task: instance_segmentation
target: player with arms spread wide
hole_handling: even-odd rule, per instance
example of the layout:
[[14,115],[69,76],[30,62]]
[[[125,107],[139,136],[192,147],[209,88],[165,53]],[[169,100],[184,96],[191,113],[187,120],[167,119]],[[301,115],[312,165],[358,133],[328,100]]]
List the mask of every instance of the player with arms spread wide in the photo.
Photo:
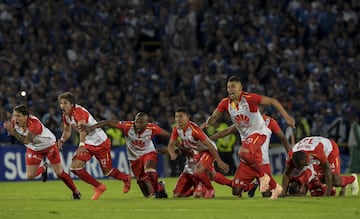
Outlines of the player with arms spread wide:
[[[219,119],[223,112],[228,112],[232,121],[239,133],[242,141],[242,146],[239,151],[239,156],[241,160],[257,172],[260,178],[260,192],[264,192],[269,189],[275,189],[276,194],[279,194],[282,189],[271,177],[262,170],[261,165],[261,147],[266,141],[268,131],[266,127],[265,122],[259,110],[259,105],[270,105],[276,108],[285,119],[290,126],[295,127],[295,121],[286,111],[283,107],[276,99],[265,96],[263,96],[253,93],[249,93],[242,91],[243,88],[239,78],[233,76],[228,79],[227,85],[228,97],[221,100],[211,116],[202,124],[202,128],[207,128],[209,124],[213,124]],[[274,188],[269,188],[269,183],[277,186]]]
[[48,158],[55,173],[67,186],[73,193],[73,199],[80,199],[81,196],[70,176],[66,173],[64,171],[61,164],[60,154],[58,149],[55,135],[47,128],[42,124],[40,120],[29,112],[28,108],[23,105],[19,105],[14,108],[12,121],[5,121],[4,126],[8,133],[16,138],[26,146],[26,173],[28,179],[32,179],[41,174],[43,174],[43,181],[47,180],[47,167],[39,166],[44,157]]
[[157,162],[157,153],[153,141],[152,141],[155,136],[160,136],[170,139],[170,133],[155,124],[150,122],[147,114],[143,112],[139,112],[135,117],[134,121],[125,121],[107,120],[99,121],[97,124],[90,126],[81,125],[80,130],[91,131],[97,128],[108,126],[117,128],[123,131],[126,140],[127,154],[128,158],[130,161],[132,170],[137,180],[137,182],[142,192],[145,197],[153,197],[154,194],[156,198],[167,198],[163,182],[159,183],[158,184]]

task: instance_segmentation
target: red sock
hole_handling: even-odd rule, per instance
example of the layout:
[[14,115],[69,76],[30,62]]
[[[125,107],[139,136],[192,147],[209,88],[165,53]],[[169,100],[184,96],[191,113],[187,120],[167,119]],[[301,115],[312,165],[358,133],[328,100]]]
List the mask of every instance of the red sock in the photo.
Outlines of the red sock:
[[241,152],[239,155],[240,159],[242,160],[251,167],[258,173],[260,177],[264,176],[264,173],[259,163],[253,155],[247,152]]
[[353,176],[340,176],[341,178],[341,187],[344,187],[352,183],[353,181],[354,183],[355,177]]
[[76,170],[70,170],[81,179],[87,183],[93,185],[95,188],[99,186],[100,185],[102,184],[99,182],[93,177],[83,168],[82,169]]
[[35,175],[36,177],[43,173],[45,171],[45,167],[43,166],[42,166],[38,167],[38,168]]
[[123,181],[127,180],[127,175],[115,168],[114,167],[111,171],[111,173],[107,176],[110,176],[118,180],[122,180]]
[[146,172],[146,174],[150,180],[151,183],[155,192],[156,192],[162,189],[158,183],[158,175],[156,171],[152,172]]
[[232,187],[232,180],[231,180],[227,178],[222,174],[218,172],[217,172],[215,176],[214,177],[214,181],[219,184],[224,185],[226,185]]
[[67,185],[67,187],[71,189],[73,193],[79,192],[78,191],[73,181],[69,175],[63,171],[60,175],[57,176]]
[[210,181],[209,175],[205,172],[201,172],[203,173],[195,173],[194,175],[196,180],[199,182],[203,183],[203,184],[208,190],[212,190],[214,189]]

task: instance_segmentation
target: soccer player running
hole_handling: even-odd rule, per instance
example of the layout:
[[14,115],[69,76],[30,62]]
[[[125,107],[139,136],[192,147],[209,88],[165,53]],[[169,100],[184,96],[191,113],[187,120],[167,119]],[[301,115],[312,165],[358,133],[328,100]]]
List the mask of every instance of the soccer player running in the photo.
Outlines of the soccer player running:
[[[222,161],[217,151],[215,143],[211,141],[201,128],[196,124],[190,120],[190,116],[188,111],[186,107],[181,107],[176,109],[175,114],[175,118],[176,126],[172,130],[171,137],[168,146],[168,150],[171,160],[175,160],[177,156],[177,153],[175,153],[175,148],[178,137],[181,139],[182,145],[184,148],[193,149],[197,163],[194,172],[194,176],[197,183],[202,183],[206,188],[205,198],[213,198],[215,193],[214,189],[212,185],[207,171],[213,172],[215,178],[220,178],[225,177],[221,174],[216,172],[213,166],[213,162],[216,161],[220,170],[225,172],[229,171],[229,166]],[[220,181],[218,179],[214,181]]]
[[357,176],[354,174],[350,176],[340,176],[340,161],[338,145],[332,140],[324,137],[316,136],[309,136],[311,137],[306,137],[296,143],[288,155],[282,180],[282,185],[284,189],[281,195],[283,197],[287,196],[286,192],[289,185],[290,177],[293,170],[296,169],[300,171],[306,169],[310,165],[314,165],[314,168],[320,180],[325,180],[326,188],[325,196],[330,196],[331,192],[332,186],[345,188],[347,185],[351,185],[352,194],[357,195],[359,191]]
[[23,105],[18,105],[13,110],[12,121],[8,121],[4,122],[4,127],[7,131],[9,135],[13,136],[26,146],[26,173],[28,179],[33,179],[41,174],[43,177],[43,181],[47,181],[47,164],[40,166],[40,164],[44,157],[48,159],[55,173],[73,193],[72,198],[75,199],[80,199],[81,195],[70,176],[62,168],[59,150],[57,146],[56,137],[49,129],[44,126],[38,118],[33,115],[31,115],[29,109]]
[[58,100],[63,114],[62,118],[64,127],[62,135],[58,143],[60,149],[64,143],[71,135],[71,129],[74,128],[79,134],[79,140],[80,142],[76,152],[74,155],[71,166],[71,171],[81,179],[94,187],[95,191],[91,199],[96,201],[105,192],[107,188],[88,173],[85,168],[85,163],[90,160],[93,155],[97,159],[104,174],[104,175],[112,177],[118,180],[122,180],[124,183],[123,192],[126,193],[130,190],[131,182],[131,175],[123,173],[117,169],[112,167],[111,150],[111,145],[110,140],[102,129],[98,128],[90,132],[82,131],[78,127],[83,124],[89,125],[93,125],[97,123],[93,116],[83,107],[75,103],[75,99],[72,93],[68,92],[58,95]]
[[[272,178],[270,161],[269,157],[269,153],[270,139],[272,132],[281,140],[283,146],[288,153],[291,149],[291,147],[284,133],[281,129],[276,120],[264,114],[263,117],[266,126],[268,130],[266,134],[267,138],[265,142],[261,148],[262,155],[261,160],[261,166],[262,170]],[[232,188],[233,188],[233,195],[237,195],[241,197],[242,191],[248,191],[248,196],[252,198],[259,182],[257,182],[250,184],[254,179],[259,177],[257,173],[245,163],[241,159],[239,166],[234,176]],[[214,140],[224,137],[237,131],[235,124],[209,137]],[[274,193],[275,192],[269,193],[276,188],[277,184],[272,184],[276,181],[270,181],[269,189],[262,193],[263,197],[269,197],[272,199],[276,199],[278,194]],[[276,191],[279,193],[279,190]]]
[[156,136],[160,136],[170,139],[170,133],[157,125],[149,122],[149,119],[147,114],[143,112],[139,112],[135,117],[134,121],[126,121],[106,120],[100,121],[96,124],[89,126],[81,125],[80,129],[88,132],[106,126],[114,127],[120,129],[124,134],[126,141],[127,153],[128,159],[131,164],[131,168],[136,178],[141,191],[145,197],[167,198],[163,182],[158,183],[157,162],[157,152],[152,139]]
[[[290,116],[279,102],[278,100],[265,96],[253,93],[248,93],[244,91],[239,78],[233,76],[228,79],[227,86],[228,97],[222,99],[210,117],[200,127],[205,128],[214,123],[219,119],[223,112],[228,112],[232,121],[239,133],[242,141],[242,146],[239,151],[239,156],[242,161],[254,170],[259,175],[260,187],[260,192],[264,192],[269,189],[269,183],[272,185],[277,185],[273,178],[266,174],[261,167],[261,147],[266,142],[268,130],[265,125],[265,122],[259,110],[259,105],[271,105],[277,109],[291,127],[295,127],[295,120]],[[276,189],[275,193],[278,194],[280,190],[282,190],[281,186],[276,186],[275,189]]]

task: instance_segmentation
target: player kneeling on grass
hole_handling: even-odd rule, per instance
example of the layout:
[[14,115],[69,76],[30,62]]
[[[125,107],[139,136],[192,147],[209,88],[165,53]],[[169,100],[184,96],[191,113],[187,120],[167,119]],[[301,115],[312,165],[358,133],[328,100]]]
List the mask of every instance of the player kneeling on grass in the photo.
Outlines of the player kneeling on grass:
[[28,179],[33,179],[41,174],[43,177],[43,181],[47,181],[47,163],[43,166],[39,166],[44,157],[48,158],[55,173],[67,186],[73,193],[72,199],[80,199],[81,196],[71,178],[63,169],[61,163],[60,155],[55,136],[49,129],[44,126],[38,118],[30,114],[28,108],[23,105],[19,105],[14,108],[12,121],[8,121],[4,122],[4,127],[8,132],[8,134],[14,137],[25,145],[27,149],[26,152],[26,173]]

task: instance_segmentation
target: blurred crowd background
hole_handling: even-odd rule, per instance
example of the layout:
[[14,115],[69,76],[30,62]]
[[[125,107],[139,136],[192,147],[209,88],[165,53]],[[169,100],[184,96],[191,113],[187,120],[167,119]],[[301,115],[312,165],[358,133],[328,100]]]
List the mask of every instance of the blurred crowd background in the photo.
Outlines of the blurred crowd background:
[[[36,0],[4,0],[0,5],[0,122],[10,119],[13,107],[18,104],[26,104],[58,137],[61,132],[61,113],[56,99],[59,94],[66,91],[73,92],[77,103],[83,105],[98,119],[132,120],[138,111],[148,112],[153,121],[169,131],[174,121],[174,109],[180,105],[190,108],[193,120],[200,125],[215,108],[220,99],[226,96],[226,81],[229,76],[235,75],[241,78],[245,90],[277,98],[296,119],[297,125],[294,133],[297,140],[305,136],[318,135],[334,138],[341,146],[346,146],[350,124],[360,111],[360,27],[359,23],[360,1],[356,0],[159,0],[85,0],[81,1],[69,0],[48,1]],[[15,143],[0,125],[0,144],[5,145]],[[114,145],[124,144],[118,130],[108,130],[108,134],[112,136]],[[276,119],[285,131],[286,123],[270,108],[265,108],[265,112]],[[226,116],[220,125],[228,123]],[[346,154],[346,147],[342,147],[342,152]]]

